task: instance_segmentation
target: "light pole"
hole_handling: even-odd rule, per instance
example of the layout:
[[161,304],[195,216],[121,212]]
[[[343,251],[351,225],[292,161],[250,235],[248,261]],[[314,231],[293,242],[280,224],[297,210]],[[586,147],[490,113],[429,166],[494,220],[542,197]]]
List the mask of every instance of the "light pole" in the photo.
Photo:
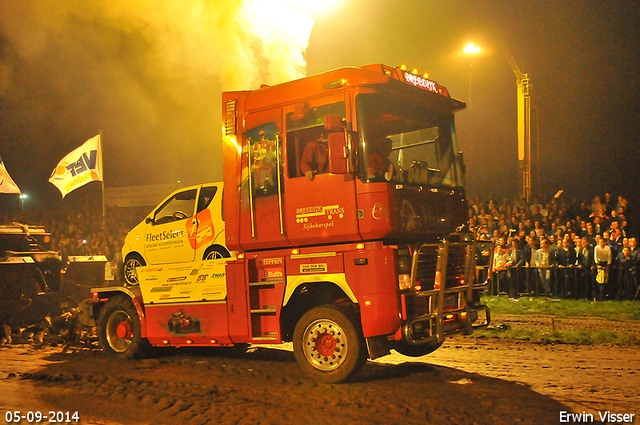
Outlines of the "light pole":
[[469,84],[467,104],[468,106],[467,108],[469,112],[469,141],[471,145],[473,145],[474,139],[473,129],[474,125],[472,115],[472,69],[476,58],[481,49],[477,46],[472,43],[468,43],[463,50],[469,59]]
[[463,50],[469,59],[469,87],[468,100],[467,102],[469,106],[470,111],[472,106],[471,100],[472,96],[472,68],[476,58],[481,49],[477,46],[470,42]]

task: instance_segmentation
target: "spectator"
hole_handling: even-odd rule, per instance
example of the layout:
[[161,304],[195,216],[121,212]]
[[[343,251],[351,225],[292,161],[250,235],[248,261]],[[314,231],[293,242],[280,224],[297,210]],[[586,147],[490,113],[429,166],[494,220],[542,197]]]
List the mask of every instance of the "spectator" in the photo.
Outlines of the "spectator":
[[576,259],[576,252],[572,247],[569,239],[562,239],[558,241],[558,247],[556,251],[556,264],[559,269],[557,275],[559,283],[558,284],[560,293],[566,296],[570,296],[575,293],[575,288],[573,287],[574,277],[573,269]]
[[635,294],[634,280],[632,278],[632,273],[634,272],[636,265],[631,256],[631,251],[629,247],[624,247],[618,256],[616,260],[618,271],[618,292],[617,294],[619,299],[631,299]]
[[628,203],[628,201],[622,196],[618,196],[618,201],[616,205],[616,211],[620,212],[622,211],[623,212],[627,209]]
[[604,204],[606,209],[605,214],[605,215],[610,216],[611,212],[613,211],[615,207],[614,202],[612,198],[611,193],[607,192],[605,195]]
[[639,276],[640,272],[640,247],[638,247],[637,240],[635,237],[628,238],[629,242],[630,254],[632,261],[630,265],[630,274],[632,289],[633,290],[638,287],[640,282]]
[[553,265],[553,256],[547,239],[542,239],[540,242],[540,248],[535,253],[533,265],[538,268],[539,277],[540,277],[541,284],[547,296],[551,295],[550,282],[551,284],[551,268]]
[[586,237],[589,241],[589,245],[594,246],[595,246],[596,242],[596,236],[598,236],[595,232],[594,230],[593,223],[589,222],[587,222],[586,227],[587,232],[581,236]]
[[[501,288],[510,288],[510,285],[508,277],[508,271],[513,263],[513,258],[509,254],[506,248],[503,244],[497,244],[494,252],[493,267],[494,275],[496,278],[497,285],[496,294],[499,294]],[[501,239],[500,242],[504,242]]]
[[523,267],[525,263],[524,258],[524,252],[521,243],[518,238],[513,238],[510,253],[513,262],[509,279],[508,296],[512,299],[516,298],[520,291],[519,282],[524,281]]
[[578,296],[582,296],[588,299],[592,294],[592,283],[593,277],[592,273],[593,261],[593,252],[589,245],[589,241],[587,237],[580,238],[580,248],[577,254],[576,267],[579,268],[579,281]]
[[602,203],[600,198],[599,196],[595,196],[592,202],[591,206],[591,210],[592,212],[590,216],[597,217],[601,217],[605,216],[606,210],[606,206]]
[[608,228],[608,223],[605,217],[596,216],[593,220],[594,233],[597,234],[602,235],[606,228]]
[[612,253],[610,248],[607,244],[607,240],[604,238],[600,238],[597,245],[594,250],[594,262],[597,268],[596,281],[597,292],[599,299],[603,299],[609,296],[611,289],[609,286],[609,277],[610,267],[612,260]]
[[537,222],[542,222],[543,218],[542,214],[540,212],[540,206],[536,205],[532,205],[531,208],[531,218],[532,222],[536,223]]

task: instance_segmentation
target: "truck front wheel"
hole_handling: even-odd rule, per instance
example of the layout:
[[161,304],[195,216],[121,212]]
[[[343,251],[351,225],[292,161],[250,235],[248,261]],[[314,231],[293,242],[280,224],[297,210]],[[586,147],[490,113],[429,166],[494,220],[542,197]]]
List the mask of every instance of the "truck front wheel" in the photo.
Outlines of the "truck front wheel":
[[147,356],[150,346],[149,341],[141,336],[141,326],[138,314],[135,307],[130,299],[120,296],[109,299],[102,309],[97,323],[99,343],[107,354],[126,358],[141,358]]
[[406,341],[402,340],[401,341],[397,341],[394,348],[399,352],[404,355],[412,357],[420,357],[431,353],[438,349],[443,343],[433,342],[416,345],[409,345]]
[[359,369],[366,360],[366,351],[361,333],[354,323],[353,315],[346,309],[332,306],[321,306],[313,309],[304,314],[295,327],[293,338],[295,359],[306,374],[319,381],[327,383],[333,383],[345,380]]

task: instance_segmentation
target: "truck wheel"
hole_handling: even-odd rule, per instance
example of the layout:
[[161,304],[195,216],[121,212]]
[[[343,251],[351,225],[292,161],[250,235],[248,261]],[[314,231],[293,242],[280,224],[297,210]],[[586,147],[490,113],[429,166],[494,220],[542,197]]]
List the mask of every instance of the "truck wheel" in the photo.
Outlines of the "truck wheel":
[[146,356],[150,350],[150,345],[147,339],[141,337],[141,326],[138,314],[135,307],[129,298],[121,297],[115,297],[108,300],[102,309],[97,323],[99,343],[107,354],[124,358],[141,358]]
[[294,330],[293,341],[295,358],[302,369],[306,374],[319,381],[327,383],[333,383],[345,380],[360,368],[366,362],[366,352],[363,338],[360,331],[354,324],[353,315],[347,310],[339,307],[329,306],[321,306],[308,311],[298,322]]
[[420,357],[431,353],[438,349],[443,343],[428,343],[417,345],[409,345],[406,341],[402,340],[396,342],[395,346],[395,350],[404,355],[412,357]]
[[125,282],[129,285],[135,286],[139,284],[139,282],[136,269],[139,267],[145,266],[146,264],[142,257],[137,254],[130,254],[125,260],[123,269]]

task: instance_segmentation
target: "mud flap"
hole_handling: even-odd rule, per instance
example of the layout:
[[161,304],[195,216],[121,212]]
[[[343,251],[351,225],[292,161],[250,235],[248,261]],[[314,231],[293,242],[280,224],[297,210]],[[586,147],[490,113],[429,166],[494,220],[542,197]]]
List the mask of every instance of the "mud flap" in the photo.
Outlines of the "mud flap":
[[367,348],[370,359],[374,359],[382,357],[390,354],[389,342],[386,336],[377,336],[373,337],[369,337],[365,338]]

